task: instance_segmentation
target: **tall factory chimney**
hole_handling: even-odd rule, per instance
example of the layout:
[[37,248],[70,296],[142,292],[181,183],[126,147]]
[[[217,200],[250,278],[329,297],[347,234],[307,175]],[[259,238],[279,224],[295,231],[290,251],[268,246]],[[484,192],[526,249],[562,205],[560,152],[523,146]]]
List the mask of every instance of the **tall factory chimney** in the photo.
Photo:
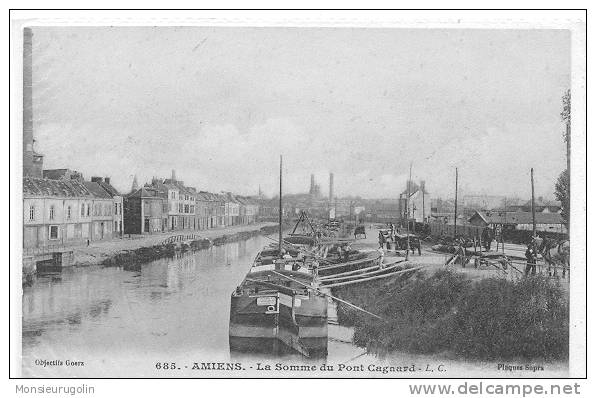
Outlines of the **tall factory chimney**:
[[314,194],[315,190],[315,179],[314,174],[311,174],[310,188],[309,193],[310,195]]
[[334,175],[335,174],[331,173],[329,175],[329,201],[332,202],[333,202],[334,198]]
[[172,169],[171,178],[172,181],[176,181],[176,176],[175,171],[176,170]]
[[43,156],[34,152],[33,126],[32,77],[33,72],[32,65],[32,50],[33,34],[31,28],[25,27],[23,30],[23,176],[29,176],[39,178],[43,178]]

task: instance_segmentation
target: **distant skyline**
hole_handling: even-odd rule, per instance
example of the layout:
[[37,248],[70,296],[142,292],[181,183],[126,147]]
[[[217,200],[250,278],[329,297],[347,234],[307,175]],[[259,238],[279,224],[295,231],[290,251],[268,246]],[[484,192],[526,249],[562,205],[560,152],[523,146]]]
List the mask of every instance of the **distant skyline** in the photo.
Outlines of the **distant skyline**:
[[566,165],[560,98],[570,86],[570,32],[565,30],[501,30],[326,28],[133,27],[33,27],[33,102],[35,148],[45,156],[45,168],[69,168],[81,171],[86,176],[110,176],[117,189],[128,193],[135,173],[141,185],[153,176],[168,178],[173,168],[180,180],[201,190],[257,194],[259,186],[269,196],[276,195],[279,153],[284,155],[285,193],[307,192],[313,173],[327,196],[329,171],[335,173],[335,196],[357,195],[367,198],[396,198],[405,186],[410,160],[415,181],[425,180],[432,197],[453,198],[455,167],[459,168],[460,192],[530,198],[530,167],[535,169],[536,195],[552,198],[556,179]]

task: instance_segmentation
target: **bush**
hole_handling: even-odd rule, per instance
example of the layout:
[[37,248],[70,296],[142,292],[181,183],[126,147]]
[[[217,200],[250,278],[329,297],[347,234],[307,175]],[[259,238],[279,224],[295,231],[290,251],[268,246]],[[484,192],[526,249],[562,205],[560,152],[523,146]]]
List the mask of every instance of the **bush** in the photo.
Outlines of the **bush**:
[[449,271],[440,271],[428,277],[419,272],[414,278],[378,286],[360,286],[356,289],[346,287],[336,292],[341,297],[383,317],[383,322],[341,304],[338,309],[340,323],[354,325],[354,343],[378,354],[399,350],[415,353],[435,353],[448,351],[463,357],[488,360],[521,358],[532,359],[563,359],[568,357],[568,302],[560,287],[544,277],[534,277],[515,282],[494,278],[473,282],[467,280],[463,274]]
[[509,359],[518,357],[527,358],[558,359],[567,358],[569,338],[569,310],[567,300],[560,287],[543,277],[524,278],[516,283],[503,280],[491,279],[482,280],[476,284],[460,299],[457,312],[450,321],[450,328],[453,332],[453,347],[455,351],[467,357],[494,359],[498,358]]

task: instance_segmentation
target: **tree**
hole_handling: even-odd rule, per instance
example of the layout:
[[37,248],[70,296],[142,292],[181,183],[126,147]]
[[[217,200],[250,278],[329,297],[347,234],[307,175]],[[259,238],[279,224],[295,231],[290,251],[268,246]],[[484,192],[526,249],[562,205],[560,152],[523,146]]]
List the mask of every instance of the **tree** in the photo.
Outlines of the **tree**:
[[566,129],[563,135],[567,150],[567,168],[559,176],[555,185],[555,196],[561,203],[562,210],[561,214],[564,220],[564,223],[569,231],[570,211],[570,152],[571,146],[570,142],[571,138],[570,134],[571,120],[571,95],[568,89],[562,97],[563,109],[560,115],[566,126]]
[[561,202],[561,209],[562,207],[561,215],[568,230],[569,230],[570,211],[570,207],[569,174],[568,170],[564,170],[559,176],[555,185],[555,191],[554,193],[557,200]]
[[570,150],[571,146],[570,142],[571,136],[570,138],[571,116],[571,97],[570,90],[567,90],[563,97],[562,96],[563,109],[560,115],[562,119],[565,123],[566,127],[563,137],[567,147],[567,171],[570,172]]

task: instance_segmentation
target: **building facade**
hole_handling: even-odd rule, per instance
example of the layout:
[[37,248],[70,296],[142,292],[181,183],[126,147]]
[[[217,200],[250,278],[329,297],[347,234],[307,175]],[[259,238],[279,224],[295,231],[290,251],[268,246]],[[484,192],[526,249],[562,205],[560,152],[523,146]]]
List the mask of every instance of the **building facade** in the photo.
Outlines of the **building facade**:
[[[403,219],[405,218],[419,222],[427,222],[431,216],[431,198],[429,193],[426,188],[425,181],[421,181],[419,185],[412,181],[409,181],[409,190],[407,186],[400,196],[400,214]],[[408,201],[408,192],[410,196]]]
[[122,237],[124,233],[123,199],[123,197],[111,184],[110,177],[92,177],[91,180],[92,182],[96,182],[103,190],[107,192],[112,199],[113,208],[112,211],[112,224],[113,222],[112,233],[113,237]]
[[89,190],[83,182],[76,180],[59,180],[25,177],[23,181],[23,202],[24,236],[23,243],[25,248],[32,248],[48,246],[79,244],[86,242],[112,238],[112,199],[101,194],[98,196]]
[[97,182],[89,181],[85,181],[83,184],[94,196],[92,211],[91,240],[103,240],[112,238],[113,228],[113,199]]
[[167,199],[163,197],[157,189],[150,187],[142,187],[125,196],[124,201],[124,234],[148,234],[159,233],[167,230],[168,224],[168,214]]
[[[487,227],[488,226],[492,227],[501,226],[506,229],[513,230],[524,230],[531,231],[533,228],[533,218],[531,212],[517,212],[495,211],[486,212],[476,211],[468,220],[471,225]],[[543,212],[535,213],[536,230],[546,232],[567,233],[563,219],[560,214],[556,213]]]

